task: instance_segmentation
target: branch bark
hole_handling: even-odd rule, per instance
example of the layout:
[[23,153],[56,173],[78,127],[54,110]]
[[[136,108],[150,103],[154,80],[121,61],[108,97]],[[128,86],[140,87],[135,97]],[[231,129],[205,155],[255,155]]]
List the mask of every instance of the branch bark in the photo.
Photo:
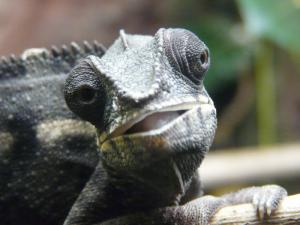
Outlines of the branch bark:
[[262,221],[258,220],[257,214],[252,204],[243,204],[234,206],[230,206],[222,208],[213,218],[210,225],[270,225],[268,224],[277,225],[300,225],[300,194],[295,195],[289,196],[282,200],[278,208],[275,212],[270,218],[266,218]]

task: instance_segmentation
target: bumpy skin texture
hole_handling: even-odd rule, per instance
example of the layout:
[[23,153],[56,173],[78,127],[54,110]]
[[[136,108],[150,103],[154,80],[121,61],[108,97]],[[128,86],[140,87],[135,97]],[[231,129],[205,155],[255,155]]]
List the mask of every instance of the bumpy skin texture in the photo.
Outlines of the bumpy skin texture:
[[91,54],[101,57],[105,51],[98,43],[90,44],[86,43],[81,47],[74,43],[70,46],[59,48],[53,47],[52,50],[38,49],[28,51],[21,57],[3,58],[0,62],[0,187],[0,224],[11,225],[53,225],[62,224],[68,212],[96,166],[98,161],[93,127],[80,119],[67,109],[63,95],[63,87],[67,75],[78,60]]
[[[196,199],[202,194],[198,177],[194,172],[200,164],[212,141],[216,124],[214,107],[203,86],[202,81],[209,64],[208,49],[196,36],[185,30],[180,29],[159,31],[154,37],[122,34],[101,60],[104,50],[99,44],[85,44],[83,49],[74,44],[69,47],[53,48],[49,51],[40,49],[27,51],[21,58],[3,58],[0,63],[0,223],[8,225],[28,225],[43,224],[47,225],[68,224],[207,224],[211,216],[222,205],[253,201],[262,216],[265,211],[271,212],[286,193],[282,188],[275,186],[247,189],[218,198],[208,196]],[[93,55],[80,62],[69,76],[65,90],[66,97],[69,107],[80,117],[96,126],[100,151],[96,150],[94,128],[69,111],[63,98],[63,87],[67,74],[78,61],[88,55]],[[156,130],[141,137],[133,134],[140,130],[149,130],[149,127]],[[137,120],[150,115],[146,123],[133,125]],[[158,111],[169,111],[164,113],[151,114]],[[122,135],[132,124],[126,136]],[[157,118],[162,118],[162,122],[157,122]],[[167,127],[161,128],[164,123]]]
[[216,126],[216,114],[214,106],[203,85],[203,80],[210,63],[208,47],[192,33],[183,29],[161,29],[153,36],[127,35],[123,32],[102,58],[90,56],[80,62],[71,72],[66,81],[65,92],[66,101],[71,110],[83,119],[96,126],[100,159],[94,172],[73,206],[64,224],[68,225],[73,224],[83,225],[94,224],[142,225],[153,224],[177,225],[208,224],[210,219],[219,208],[226,205],[251,202],[257,207],[259,216],[270,215],[276,208],[279,201],[287,194],[284,189],[275,185],[249,188],[220,197],[205,196],[200,198],[200,182],[195,174],[212,142]]

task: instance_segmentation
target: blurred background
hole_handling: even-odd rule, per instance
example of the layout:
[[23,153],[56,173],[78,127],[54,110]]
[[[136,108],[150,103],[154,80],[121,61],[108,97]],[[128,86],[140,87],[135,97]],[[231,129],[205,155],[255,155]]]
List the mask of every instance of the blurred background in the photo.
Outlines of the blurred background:
[[[215,103],[218,113],[218,128],[212,150],[212,154],[204,168],[204,177],[219,177],[224,183],[208,180],[207,190],[213,193],[219,193],[226,189],[232,190],[228,173],[234,176],[238,169],[242,171],[239,178],[233,179],[234,187],[272,182],[278,183],[288,188],[291,193],[300,192],[300,147],[299,143],[300,131],[300,0],[238,0],[234,1],[222,0],[164,0],[88,0],[0,0],[0,55],[19,54],[26,48],[59,46],[74,41],[97,40],[108,47],[118,35],[119,30],[123,28],[128,33],[153,34],[161,27],[184,27],[196,33],[210,48],[211,58],[211,67],[204,82]],[[223,154],[222,159],[229,159],[224,165],[213,160]],[[241,161],[245,168],[231,167]],[[222,173],[223,167],[230,168],[227,175]],[[221,191],[214,184],[224,187]],[[247,178],[246,173],[252,174]],[[218,168],[220,173],[213,169]]]

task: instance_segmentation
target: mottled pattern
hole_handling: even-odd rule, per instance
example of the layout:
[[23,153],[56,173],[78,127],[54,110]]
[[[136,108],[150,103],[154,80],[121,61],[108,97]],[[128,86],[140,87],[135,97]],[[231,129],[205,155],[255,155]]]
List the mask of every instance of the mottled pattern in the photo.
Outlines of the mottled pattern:
[[68,110],[63,97],[63,87],[67,74],[80,59],[88,55],[93,54],[100,57],[104,52],[103,48],[97,43],[93,44],[85,43],[82,48],[73,42],[71,45],[60,48],[53,47],[51,50],[41,49],[28,50],[20,57],[11,56],[0,61],[0,186],[0,224],[10,225],[62,224],[70,208],[91,174],[98,160],[95,142],[94,128],[87,123],[80,120]]
[[74,43],[59,49],[54,47],[49,51],[45,49],[32,49],[25,52],[22,57],[3,58],[0,64],[0,217],[1,224],[12,225],[59,224],[72,225],[110,224],[119,225],[174,224],[181,225],[208,224],[211,217],[221,206],[252,201],[260,217],[271,214],[276,208],[280,199],[287,194],[283,188],[274,185],[244,189],[238,192],[219,197],[206,196],[202,197],[201,184],[196,172],[209,148],[213,140],[216,124],[216,112],[214,106],[203,85],[203,80],[210,63],[209,51],[205,44],[192,33],[183,29],[160,29],[154,36],[128,35],[121,31],[120,36],[104,55],[104,49],[97,43],[91,44],[85,43],[83,49]]

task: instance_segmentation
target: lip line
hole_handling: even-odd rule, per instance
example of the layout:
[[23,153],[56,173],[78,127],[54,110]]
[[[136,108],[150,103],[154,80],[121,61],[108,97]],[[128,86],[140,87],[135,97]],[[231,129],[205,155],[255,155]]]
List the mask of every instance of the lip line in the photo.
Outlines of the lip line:
[[[201,106],[198,106],[200,105],[196,106],[192,108],[185,111],[185,112],[174,119],[170,121],[166,124],[163,126],[159,128],[154,129],[146,131],[133,133],[129,134],[121,135],[120,136],[139,136],[146,135],[152,133],[154,133],[159,130],[164,129],[168,126],[170,126],[170,124],[175,123],[173,122],[184,116],[191,111]],[[118,136],[114,137],[111,139],[115,138],[120,137]],[[172,112],[170,111],[164,111],[167,112]]]
[[[184,104],[180,104],[174,105],[156,110],[148,113],[140,114],[140,116],[133,119],[132,118],[132,122],[128,122],[124,124],[116,130],[119,130],[123,128],[123,131],[118,134],[114,134],[115,131],[108,135],[104,133],[101,134],[98,139],[99,139],[99,144],[101,145],[105,142],[119,137],[122,136],[143,135],[160,129],[172,123],[176,120],[183,116],[190,111],[201,106],[202,105],[210,105],[210,104],[209,97],[207,102],[201,101],[189,102]],[[162,112],[167,112],[178,111],[181,110],[185,110],[187,111],[177,117],[173,120],[163,126],[163,127],[147,131],[134,133],[126,135],[124,135],[125,132],[133,126],[147,117],[155,113]],[[181,106],[188,106],[190,107],[185,107],[179,108]],[[125,130],[124,128],[126,124],[128,126]]]

